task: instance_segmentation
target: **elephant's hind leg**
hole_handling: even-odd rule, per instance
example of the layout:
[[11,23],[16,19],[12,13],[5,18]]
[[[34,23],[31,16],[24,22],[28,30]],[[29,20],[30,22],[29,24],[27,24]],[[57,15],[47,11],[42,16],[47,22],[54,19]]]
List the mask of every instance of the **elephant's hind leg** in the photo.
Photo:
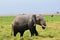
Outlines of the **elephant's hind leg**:
[[16,34],[18,33],[18,31],[16,27],[15,25],[13,28],[14,35],[16,38]]
[[22,37],[24,33],[24,31],[20,31],[20,36]]

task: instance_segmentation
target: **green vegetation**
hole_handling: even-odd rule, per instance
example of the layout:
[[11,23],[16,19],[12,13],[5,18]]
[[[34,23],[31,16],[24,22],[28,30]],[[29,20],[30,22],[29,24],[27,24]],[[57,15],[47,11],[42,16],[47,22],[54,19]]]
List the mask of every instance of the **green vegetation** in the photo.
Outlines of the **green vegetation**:
[[30,37],[30,31],[29,30],[25,31],[23,38],[21,38],[19,32],[16,37],[16,39],[13,35],[13,32],[11,35],[12,29],[12,28],[11,24],[13,20],[15,17],[13,16],[0,16],[0,40],[60,40],[60,15],[56,15],[52,17],[51,18],[51,14],[50,16],[47,15],[45,16],[44,17],[46,21],[47,26],[45,30],[43,30],[41,26],[37,25],[37,27],[36,28],[39,34],[39,36],[36,36]]

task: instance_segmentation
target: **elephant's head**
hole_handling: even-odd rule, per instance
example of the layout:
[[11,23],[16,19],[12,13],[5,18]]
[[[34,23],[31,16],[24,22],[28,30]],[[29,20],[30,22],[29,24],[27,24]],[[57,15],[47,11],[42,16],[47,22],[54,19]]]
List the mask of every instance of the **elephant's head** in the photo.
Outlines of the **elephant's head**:
[[36,22],[37,24],[42,26],[42,29],[45,29],[46,27],[46,23],[42,15],[36,15]]

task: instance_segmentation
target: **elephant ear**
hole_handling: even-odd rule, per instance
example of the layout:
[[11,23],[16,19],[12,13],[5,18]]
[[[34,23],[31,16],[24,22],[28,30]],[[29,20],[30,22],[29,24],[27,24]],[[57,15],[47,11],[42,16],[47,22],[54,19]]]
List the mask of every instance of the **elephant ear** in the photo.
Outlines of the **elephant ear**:
[[36,25],[36,15],[33,15],[32,18],[34,25],[35,27]]

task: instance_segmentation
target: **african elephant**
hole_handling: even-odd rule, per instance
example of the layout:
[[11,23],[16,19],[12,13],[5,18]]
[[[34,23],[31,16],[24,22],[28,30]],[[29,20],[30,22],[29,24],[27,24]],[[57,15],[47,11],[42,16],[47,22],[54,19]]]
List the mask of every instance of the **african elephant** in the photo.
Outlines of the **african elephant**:
[[15,37],[18,32],[20,33],[20,36],[23,36],[23,34],[26,30],[30,30],[31,34],[32,37],[35,33],[36,36],[38,36],[38,32],[36,30],[36,24],[37,24],[41,25],[44,30],[46,26],[46,25],[45,21],[43,17],[44,16],[38,15],[34,15],[36,14],[31,15],[25,14],[26,15],[21,15],[15,16],[17,17],[13,20],[12,25],[13,30],[14,34]]

